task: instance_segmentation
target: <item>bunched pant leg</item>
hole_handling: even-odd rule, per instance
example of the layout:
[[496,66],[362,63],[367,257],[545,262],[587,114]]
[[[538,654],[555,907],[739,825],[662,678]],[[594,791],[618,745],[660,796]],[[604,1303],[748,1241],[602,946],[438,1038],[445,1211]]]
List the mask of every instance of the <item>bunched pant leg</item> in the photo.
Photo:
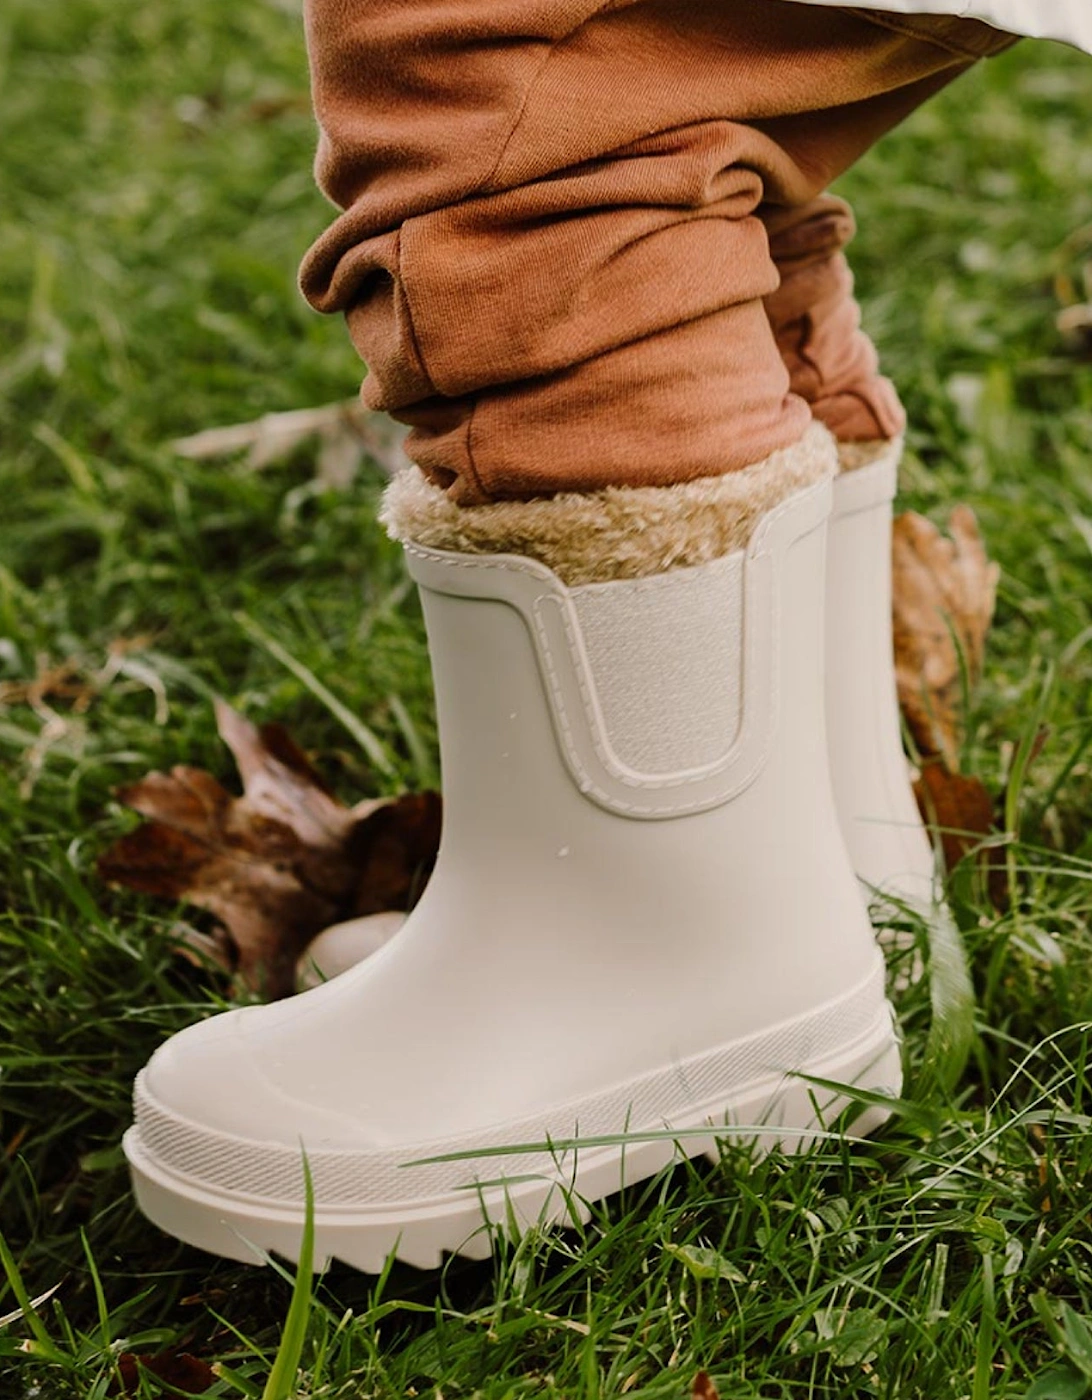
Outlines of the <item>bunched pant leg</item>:
[[[801,439],[814,412],[841,436],[891,436],[902,425],[898,405],[859,329],[841,249],[848,236],[849,212],[822,192],[876,140],[973,60],[963,50],[884,27],[854,12],[750,0],[308,0],[307,14],[315,103],[322,133],[316,173],[324,190],[344,211],[312,247],[301,272],[305,295],[322,311],[342,311],[369,371],[363,398],[411,426],[408,454],[461,505],[623,484],[661,485],[732,472]],[[810,315],[810,340],[800,340],[801,318]]]

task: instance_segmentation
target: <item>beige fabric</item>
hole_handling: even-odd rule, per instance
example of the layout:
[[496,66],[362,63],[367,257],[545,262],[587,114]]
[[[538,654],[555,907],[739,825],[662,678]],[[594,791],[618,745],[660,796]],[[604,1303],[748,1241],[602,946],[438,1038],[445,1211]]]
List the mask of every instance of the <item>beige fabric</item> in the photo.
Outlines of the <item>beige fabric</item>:
[[[705,768],[722,760],[738,735],[743,707],[744,597],[744,554],[737,552],[700,568],[680,569],[638,580],[585,585],[570,592],[606,741],[619,762],[642,774],[676,774]],[[701,706],[693,707],[694,693],[704,697]]]
[[815,422],[800,442],[738,472],[660,487],[609,487],[589,493],[561,493],[552,497],[460,507],[415,466],[397,475],[387,490],[379,517],[393,538],[435,549],[474,554],[518,554],[546,564],[569,586],[627,578],[638,578],[709,562],[744,547],[760,519],[789,496],[837,472],[837,449],[828,429]]

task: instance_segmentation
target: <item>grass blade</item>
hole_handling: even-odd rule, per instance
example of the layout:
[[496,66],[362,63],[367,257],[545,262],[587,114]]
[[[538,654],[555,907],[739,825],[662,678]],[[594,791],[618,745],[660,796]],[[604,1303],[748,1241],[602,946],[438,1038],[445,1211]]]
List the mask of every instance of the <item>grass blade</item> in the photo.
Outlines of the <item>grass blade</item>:
[[0,1233],[0,1261],[21,1314],[26,1321],[41,1353],[51,1360],[60,1362],[64,1359],[52,1341],[28,1294],[16,1261],[2,1233]]
[[937,1088],[946,1096],[951,1094],[962,1077],[974,1042],[976,1001],[965,949],[960,932],[947,910],[942,905],[934,910],[929,923],[929,985],[932,1016],[923,1058],[922,1075],[930,1089]]
[[295,1392],[298,1369],[309,1321],[313,1287],[314,1241],[314,1191],[309,1163],[305,1153],[302,1160],[305,1192],[305,1221],[294,1287],[281,1341],[270,1375],[262,1394],[262,1400],[291,1400]]
[[377,736],[355,715],[301,662],[263,628],[245,613],[238,611],[233,614],[236,622],[247,634],[301,682],[339,721],[355,740],[377,770],[388,776],[394,773],[394,765]]

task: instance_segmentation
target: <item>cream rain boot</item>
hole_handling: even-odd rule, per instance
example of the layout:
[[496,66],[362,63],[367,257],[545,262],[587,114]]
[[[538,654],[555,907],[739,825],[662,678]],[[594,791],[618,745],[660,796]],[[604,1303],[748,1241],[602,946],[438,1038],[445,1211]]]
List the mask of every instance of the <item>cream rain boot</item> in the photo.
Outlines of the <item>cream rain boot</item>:
[[[901,738],[892,651],[891,604],[891,546],[892,512],[902,440],[840,445],[840,471],[834,480],[827,571],[827,701],[828,735],[836,803],[853,865],[865,886],[867,898],[885,914],[897,913],[899,905],[928,917],[936,901],[934,855],[911,789]],[[337,956],[324,961],[319,948],[318,965],[329,977],[374,951],[375,936],[367,920],[353,920],[327,932],[341,935]]]
[[[848,1100],[801,1075],[897,1093],[901,1066],[879,955],[840,833],[828,773],[822,674],[825,548],[835,447],[818,427],[801,444],[741,473],[667,488],[624,489],[467,509],[455,507],[414,469],[392,485],[385,513],[420,588],[430,637],[443,759],[445,822],[439,861],[421,903],[386,947],[337,979],[282,1003],[227,1012],[181,1032],[159,1049],[135,1086],[136,1123],[124,1140],[139,1205],[164,1230],[215,1253],[258,1262],[266,1250],[297,1257],[303,1217],[302,1148],[314,1178],[316,1255],[377,1271],[391,1251],[414,1266],[435,1267],[445,1251],[486,1255],[494,1226],[560,1220],[673,1160],[713,1149],[716,1129],[795,1149],[832,1121]],[[852,1129],[866,1133],[885,1117],[872,1106]]]
[[871,897],[889,910],[901,904],[926,917],[938,907],[934,855],[913,794],[901,737],[892,643],[892,508],[902,441],[841,445],[842,470],[834,481],[827,578],[827,624],[826,710],[831,766],[837,808],[852,862]]

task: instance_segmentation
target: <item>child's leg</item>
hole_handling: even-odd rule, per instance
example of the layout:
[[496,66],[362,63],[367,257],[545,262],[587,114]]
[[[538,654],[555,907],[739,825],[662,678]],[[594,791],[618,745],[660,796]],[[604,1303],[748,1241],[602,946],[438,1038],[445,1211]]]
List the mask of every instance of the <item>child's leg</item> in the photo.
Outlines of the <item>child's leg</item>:
[[894,386],[878,373],[878,358],[871,342],[860,328],[860,310],[853,296],[853,278],[842,250],[853,236],[856,227],[848,204],[832,195],[824,195],[802,206],[771,211],[766,220],[772,255],[781,277],[779,288],[766,299],[766,310],[794,392],[807,402],[813,414],[843,443],[895,438],[903,429],[906,421]]
[[[315,304],[343,310],[372,371],[367,398],[418,425],[410,446],[434,479],[406,470],[390,486],[384,518],[405,545],[428,623],[443,759],[444,839],[427,892],[389,948],[344,977],[276,1007],[247,1008],[190,1028],[161,1047],[136,1086],[137,1124],[125,1140],[141,1207],[178,1237],[235,1258],[272,1250],[297,1258],[309,1203],[316,1253],[378,1272],[391,1250],[418,1267],[439,1267],[444,1250],[489,1251],[493,1225],[553,1222],[672,1161],[684,1130],[687,1154],[711,1149],[719,1124],[791,1149],[828,1130],[856,1094],[816,1090],[818,1082],[856,1085],[868,1107],[855,1132],[883,1121],[882,1096],[900,1093],[901,1063],[879,958],[830,788],[824,715],[826,543],[837,447],[791,384],[764,306],[779,284],[762,216],[806,205],[877,136],[964,62],[947,51],[837,12],[757,0],[311,0],[323,183],[348,209],[311,253],[303,278]],[[847,339],[845,385],[866,380],[872,368],[837,280],[833,318]],[[305,1203],[301,1146],[315,1187]],[[502,495],[536,498],[462,507]]]
[[[889,440],[903,431],[904,417],[894,386],[879,374],[875,349],[860,328],[860,311],[853,297],[853,277],[842,251],[855,235],[855,222],[848,204],[833,195],[825,194],[803,204],[779,204],[762,212],[769,236],[771,255],[780,276],[780,287],[766,299],[766,309],[790,379],[791,391],[806,400],[814,414],[843,442]],[[958,18],[862,11],[871,23],[948,51],[965,65],[1000,52],[1016,42],[1015,37],[977,21]],[[789,117],[781,125],[782,129],[800,119]],[[788,143],[798,150],[798,136]]]
[[[967,54],[880,26],[855,13],[753,0],[714,5],[705,0],[447,0],[424,3],[309,0],[309,25],[316,106],[324,134],[317,171],[326,191],[347,210],[314,246],[303,269],[304,292],[321,310],[342,310],[370,371],[365,400],[414,425],[408,451],[461,504],[619,484],[658,485],[736,470],[800,439],[809,421],[806,364],[785,365],[765,309],[784,322],[792,285],[780,302],[764,217],[789,244],[809,224],[773,210],[802,210],[883,133],[968,64]],[[822,409],[854,434],[895,431],[899,412],[891,392],[874,388],[870,417],[839,390]],[[833,340],[850,342],[851,377],[873,374],[852,320],[844,271],[833,258],[824,266],[835,300],[828,326]]]
[[[855,869],[883,908],[915,909],[931,921],[945,916],[935,905],[933,855],[906,776],[892,663],[891,586],[891,521],[899,454],[897,439],[906,421],[894,387],[879,374],[875,349],[860,328],[860,312],[853,296],[853,279],[843,252],[854,233],[854,219],[846,202],[827,194],[805,203],[768,208],[762,211],[781,284],[766,300],[766,310],[793,390],[840,441],[841,475],[835,480],[826,576],[827,614],[825,627],[827,744],[840,824]],[[952,49],[968,61],[1009,45],[1011,37],[955,18],[887,17],[876,21]]]

